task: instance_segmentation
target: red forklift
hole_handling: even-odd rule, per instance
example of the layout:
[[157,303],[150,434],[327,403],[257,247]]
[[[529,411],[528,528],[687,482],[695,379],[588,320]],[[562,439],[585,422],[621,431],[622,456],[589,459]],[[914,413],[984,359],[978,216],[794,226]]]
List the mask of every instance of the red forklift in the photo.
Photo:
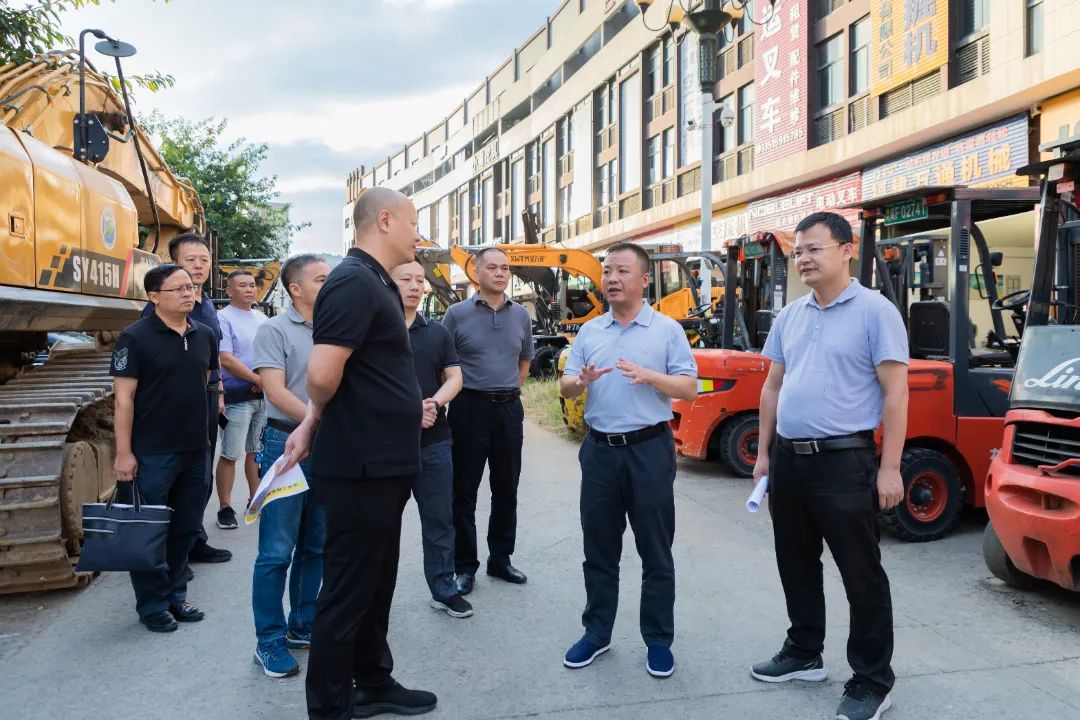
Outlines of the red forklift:
[[1024,334],[1006,414],[1004,432],[985,480],[986,506],[990,521],[984,532],[983,552],[986,564],[995,576],[1014,587],[1029,588],[1044,580],[1080,593],[1080,216],[1075,185],[1080,179],[1080,136],[1042,146],[1040,150],[1054,152],[1054,158],[1019,169],[1018,174],[1041,177],[1041,213],[1032,284]]

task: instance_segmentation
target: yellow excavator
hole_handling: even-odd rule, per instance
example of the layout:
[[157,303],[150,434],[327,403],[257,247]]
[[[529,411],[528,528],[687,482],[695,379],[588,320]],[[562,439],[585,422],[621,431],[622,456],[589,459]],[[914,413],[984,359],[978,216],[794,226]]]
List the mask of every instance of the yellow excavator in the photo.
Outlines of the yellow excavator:
[[[160,263],[170,238],[183,231],[205,232],[203,207],[191,186],[172,173],[133,118],[120,61],[136,49],[95,29],[81,32],[78,50],[50,52],[22,65],[0,65],[0,220],[0,594],[78,586],[90,580],[73,569],[82,541],[81,504],[108,497],[113,487],[112,379],[109,375],[108,338],[138,318],[146,300],[141,282],[147,270]],[[86,36],[97,37],[96,52],[113,59],[121,88],[120,95],[86,58]]]

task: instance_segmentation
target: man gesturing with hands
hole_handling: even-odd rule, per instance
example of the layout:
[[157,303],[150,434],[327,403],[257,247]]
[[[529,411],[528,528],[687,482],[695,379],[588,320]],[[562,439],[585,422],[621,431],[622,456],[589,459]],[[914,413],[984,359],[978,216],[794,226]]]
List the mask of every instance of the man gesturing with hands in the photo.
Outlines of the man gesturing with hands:
[[584,541],[586,605],[582,618],[586,634],[565,653],[564,666],[582,668],[608,649],[618,601],[619,564],[628,516],[643,565],[641,592],[641,633],[647,648],[647,671],[655,677],[668,677],[674,670],[674,658],[670,648],[674,635],[674,568],[672,552],[675,522],[673,484],[677,467],[671,428],[671,398],[690,400],[697,395],[696,366],[682,328],[675,321],[654,311],[643,299],[649,280],[649,256],[636,244],[622,242],[609,250],[603,264],[602,289],[611,310],[581,327],[560,381],[560,393],[567,398],[577,397],[588,387],[584,417],[590,429],[579,453],[582,475],[580,510]]

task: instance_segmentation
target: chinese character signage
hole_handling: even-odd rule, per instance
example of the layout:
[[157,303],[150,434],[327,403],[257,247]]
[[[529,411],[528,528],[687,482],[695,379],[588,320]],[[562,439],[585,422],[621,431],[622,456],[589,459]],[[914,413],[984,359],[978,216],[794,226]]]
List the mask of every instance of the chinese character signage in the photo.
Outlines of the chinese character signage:
[[948,58],[948,25],[949,3],[945,0],[871,0],[871,54],[872,58],[871,77],[872,94],[878,95],[910,81],[945,64]]
[[819,184],[758,201],[749,204],[749,229],[751,233],[761,231],[772,232],[793,230],[804,217],[820,210],[836,212],[855,224],[858,218],[858,209],[839,209],[843,206],[858,203],[861,199],[860,173],[854,172]]
[[754,135],[754,166],[758,167],[787,156],[806,151],[808,139],[806,109],[808,105],[807,66],[807,39],[811,26],[807,0],[776,0],[770,11],[767,3],[761,3],[767,19],[755,32]]
[[864,199],[876,198],[920,187],[943,186],[991,186],[1027,184],[1027,179],[1015,175],[1015,170],[1028,162],[1028,125],[1026,113],[1009,119],[864,170],[862,176],[862,195]]
[[[746,205],[740,205],[714,213],[711,225],[711,234],[710,245],[712,252],[720,252],[733,240],[744,235],[748,234],[748,217]],[[694,252],[702,250],[700,222],[696,220],[691,222],[677,225],[671,241],[680,245],[684,251]]]
[[[1075,90],[1044,101],[1041,105],[1041,113],[1039,117],[1040,127],[1040,137],[1039,144],[1052,143],[1074,138],[1080,138],[1080,90]],[[1042,159],[1050,159],[1052,153],[1042,153]]]

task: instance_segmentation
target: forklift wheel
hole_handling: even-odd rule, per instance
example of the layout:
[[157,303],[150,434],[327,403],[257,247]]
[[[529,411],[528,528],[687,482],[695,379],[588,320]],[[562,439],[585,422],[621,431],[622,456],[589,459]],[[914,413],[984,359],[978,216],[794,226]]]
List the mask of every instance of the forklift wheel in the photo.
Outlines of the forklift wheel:
[[901,461],[901,473],[905,490],[904,498],[899,505],[881,515],[882,519],[888,530],[900,539],[915,542],[925,542],[939,539],[947,535],[958,522],[962,503],[963,487],[956,467],[948,457],[937,451],[925,448],[910,448],[904,451]]
[[556,376],[556,366],[557,358],[561,348],[550,346],[544,346],[537,349],[533,359],[530,364],[530,376],[536,379],[542,379]]
[[720,433],[718,444],[719,456],[722,463],[737,477],[747,478],[752,477],[758,451],[758,413],[751,412],[732,418],[725,422]]
[[990,522],[985,527],[983,542],[983,555],[985,563],[993,575],[1008,585],[1020,589],[1031,589],[1037,585],[1037,579],[1017,569],[1003,547]]

